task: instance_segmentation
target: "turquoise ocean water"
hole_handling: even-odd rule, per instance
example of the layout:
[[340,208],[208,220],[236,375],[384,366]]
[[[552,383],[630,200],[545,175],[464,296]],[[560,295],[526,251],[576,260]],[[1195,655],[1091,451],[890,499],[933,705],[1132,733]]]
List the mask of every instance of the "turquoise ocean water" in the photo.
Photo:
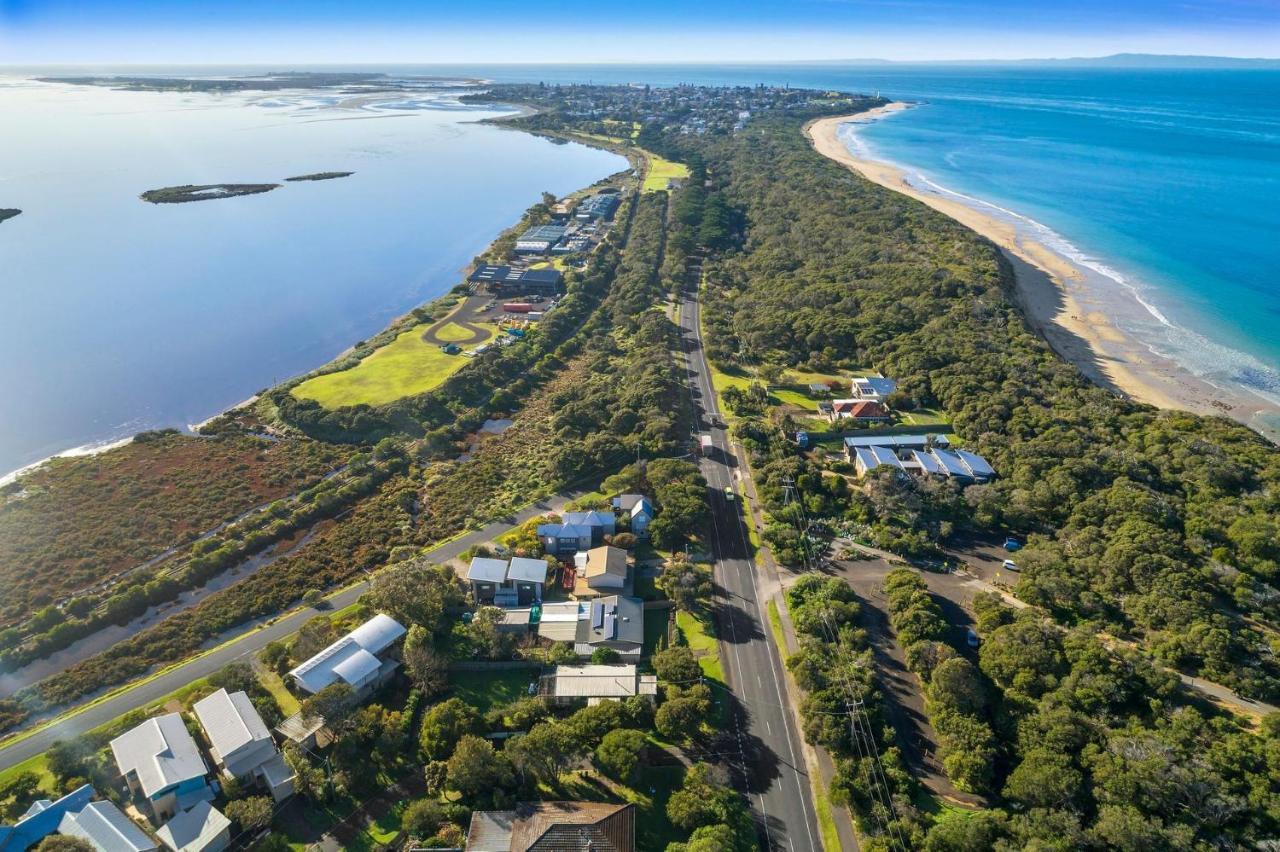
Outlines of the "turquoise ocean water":
[[[544,189],[562,192],[589,183],[622,164],[610,155],[465,123],[490,113],[459,114],[446,97],[338,114],[318,100],[264,98],[248,103],[227,98],[33,89],[11,74],[9,87],[1,87],[0,206],[22,206],[24,214],[0,227],[0,472],[73,446],[201,419],[273,382],[315,366],[394,316],[456,283],[458,269]],[[374,69],[396,74],[461,74],[500,81],[632,83],[779,84],[872,93],[921,106],[861,129],[852,144],[905,167],[920,180],[990,204],[1033,223],[1041,239],[1145,304],[1126,328],[1155,351],[1215,384],[1280,400],[1280,71],[1134,70],[879,66],[823,66],[426,66]],[[226,201],[156,207],[135,200],[142,189],[177,183],[279,179],[288,174],[353,167],[356,177]],[[254,73],[262,69],[208,67],[155,73]]]

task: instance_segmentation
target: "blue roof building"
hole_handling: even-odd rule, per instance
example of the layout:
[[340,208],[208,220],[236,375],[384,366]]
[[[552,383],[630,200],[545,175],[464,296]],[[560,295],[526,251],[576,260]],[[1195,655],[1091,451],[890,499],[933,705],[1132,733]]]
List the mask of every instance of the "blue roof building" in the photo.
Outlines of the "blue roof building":
[[36,801],[16,824],[9,826],[0,826],[0,852],[21,852],[38,843],[47,836],[56,833],[63,817],[69,813],[81,811],[89,805],[94,794],[93,786],[87,784],[55,801],[44,799]]

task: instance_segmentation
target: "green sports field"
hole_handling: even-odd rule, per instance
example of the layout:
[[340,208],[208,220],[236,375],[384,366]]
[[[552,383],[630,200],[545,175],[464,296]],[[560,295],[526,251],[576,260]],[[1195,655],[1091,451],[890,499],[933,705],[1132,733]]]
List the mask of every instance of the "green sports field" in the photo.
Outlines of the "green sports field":
[[[373,406],[383,405],[404,397],[424,393],[436,387],[469,361],[461,354],[446,355],[438,346],[421,340],[427,325],[419,325],[399,335],[392,343],[377,350],[350,369],[318,376],[301,383],[291,391],[298,399],[310,399],[329,409],[365,404]],[[453,330],[447,325],[440,330],[446,334]],[[497,329],[486,324],[485,328],[492,333]],[[458,326],[457,332],[466,331]]]

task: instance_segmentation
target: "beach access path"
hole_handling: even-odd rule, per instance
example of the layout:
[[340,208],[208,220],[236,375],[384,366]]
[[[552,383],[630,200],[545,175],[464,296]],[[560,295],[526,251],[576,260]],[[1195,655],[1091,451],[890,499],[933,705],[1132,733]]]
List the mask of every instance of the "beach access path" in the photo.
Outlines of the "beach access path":
[[1087,279],[1083,271],[1044,244],[1019,233],[1015,226],[942,192],[929,191],[913,184],[899,166],[854,154],[839,136],[840,127],[877,121],[914,107],[909,103],[896,102],[861,113],[817,119],[806,124],[804,132],[819,153],[879,185],[916,200],[953,219],[996,244],[1012,268],[1016,285],[1011,295],[1029,325],[1062,358],[1075,366],[1094,384],[1146,404],[1208,415],[1227,416],[1253,427],[1259,414],[1277,408],[1252,395],[1235,394],[1205,382],[1169,359],[1160,356],[1116,324],[1111,315],[1118,302]]
[[[354,604],[369,587],[368,578],[330,594],[323,603],[324,609],[303,606],[271,619],[247,623],[216,639],[213,649],[96,702],[92,698],[79,709],[69,711],[27,735],[20,731],[6,743],[0,743],[0,772],[44,752],[53,742],[80,736],[128,712],[145,707],[194,681],[212,674],[230,663],[248,658],[270,643],[288,637],[314,616]],[[542,514],[558,511],[567,503],[587,492],[575,489],[537,501],[487,525],[426,551],[423,556],[437,563],[447,562],[474,545],[489,541]]]

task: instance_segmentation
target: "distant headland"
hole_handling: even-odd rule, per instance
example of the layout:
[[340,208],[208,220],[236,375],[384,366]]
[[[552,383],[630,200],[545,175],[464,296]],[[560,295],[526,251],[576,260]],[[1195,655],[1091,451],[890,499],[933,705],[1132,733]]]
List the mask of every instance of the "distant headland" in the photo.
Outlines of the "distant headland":
[[160,188],[146,191],[139,195],[142,200],[156,204],[182,203],[263,193],[279,188],[282,184],[274,183],[265,184],[224,184],[202,185],[184,185]]
[[12,208],[0,208],[0,223],[6,220],[17,216],[22,212],[20,209]]
[[230,93],[292,90],[299,89],[337,89],[350,92],[392,91],[454,88],[477,86],[481,81],[472,78],[419,76],[392,77],[381,73],[361,73],[284,72],[259,75],[199,78],[110,75],[47,77],[36,78],[39,82],[94,86],[133,91]]

